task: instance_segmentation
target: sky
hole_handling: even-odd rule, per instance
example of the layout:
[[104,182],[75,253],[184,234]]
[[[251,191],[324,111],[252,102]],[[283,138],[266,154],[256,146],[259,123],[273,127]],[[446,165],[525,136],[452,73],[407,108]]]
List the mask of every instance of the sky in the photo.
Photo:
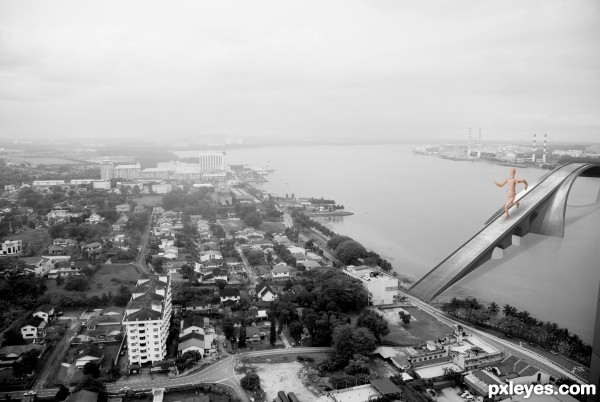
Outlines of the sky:
[[501,0],[247,1],[54,1],[3,0],[0,4],[0,138],[112,140],[199,137],[216,134],[237,137],[266,136],[294,139],[451,139],[466,138],[469,127],[482,128],[484,139],[529,140],[533,133],[547,133],[550,141],[600,141],[600,2],[593,0]]

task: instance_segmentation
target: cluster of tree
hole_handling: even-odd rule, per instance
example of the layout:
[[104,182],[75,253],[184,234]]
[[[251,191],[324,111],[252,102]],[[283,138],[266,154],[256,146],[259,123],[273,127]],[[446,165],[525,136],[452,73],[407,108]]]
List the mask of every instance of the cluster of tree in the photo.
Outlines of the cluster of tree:
[[339,270],[331,268],[318,268],[310,271],[306,273],[306,286],[307,292],[301,292],[298,296],[296,300],[301,306],[311,308],[317,312],[326,311],[338,311],[344,313],[356,311],[361,311],[367,306],[368,300],[368,292],[359,281],[344,274]]
[[401,309],[398,313],[400,320],[406,325],[410,324],[411,318],[411,314],[406,312],[402,310]]
[[38,363],[39,351],[37,350],[31,350],[23,354],[21,358],[13,363],[13,373],[15,378],[22,378],[27,376],[31,374],[37,370]]
[[382,258],[375,252],[366,250],[363,245],[349,237],[341,235],[337,235],[328,240],[327,247],[333,250],[338,258],[343,264],[352,265],[363,263],[370,266],[379,266],[383,271],[387,272],[391,271],[392,267],[388,261]]
[[245,389],[252,392],[256,392],[261,390],[260,379],[258,375],[254,372],[250,372],[240,380],[240,382],[241,386]]
[[333,339],[333,333],[336,327],[348,324],[351,322],[350,318],[345,314],[338,312],[328,311],[316,312],[311,309],[304,309],[302,321],[309,333],[313,346],[330,346]]
[[308,229],[313,228],[324,234],[325,236],[332,237],[337,234],[322,224],[310,218],[303,213],[301,209],[295,208],[291,210],[291,215],[294,221],[295,226],[300,229]]
[[3,279],[0,283],[0,328],[3,328],[12,322],[26,311],[46,302],[47,298],[44,295],[47,288],[43,279],[37,278],[33,275],[23,275],[22,264],[20,261],[10,258],[0,258],[0,273],[4,274]]
[[298,266],[297,265],[297,260],[292,254],[285,246],[281,244],[276,244],[273,248],[278,257],[288,265],[294,267]]
[[349,366],[352,360],[352,373],[346,373],[354,375],[365,371],[368,375],[368,367],[366,367],[366,357],[376,348],[377,342],[375,337],[371,331],[363,327],[353,327],[349,324],[336,327],[333,333],[333,341],[334,351],[331,357],[321,363],[321,369],[325,371],[334,371]]
[[577,334],[570,334],[568,329],[559,327],[556,323],[535,319],[528,311],[520,311],[516,308],[508,304],[501,307],[493,301],[486,307],[475,298],[470,297],[463,299],[453,298],[442,306],[443,310],[449,314],[481,327],[487,327],[535,344],[544,348],[555,350],[585,365],[590,365],[592,347],[582,341]]
[[241,261],[241,258],[236,248],[234,239],[229,239],[224,241],[221,245],[221,253],[224,258],[235,258],[237,261]]
[[73,222],[67,225],[60,224],[52,226],[49,230],[49,234],[52,239],[61,238],[67,238],[86,243],[95,242],[100,242],[103,236],[109,235],[111,231],[111,227],[108,222],[101,222],[97,224],[86,224]]
[[186,207],[196,207],[200,206],[200,201],[204,200],[207,201],[209,195],[213,190],[209,188],[203,188],[198,191],[190,194],[178,189],[174,190],[167,194],[163,196],[162,205],[165,210],[169,210],[182,209]]
[[283,212],[278,209],[273,200],[273,199],[269,198],[269,200],[263,202],[263,205],[265,209],[265,217],[268,219],[274,220],[272,219],[278,220],[283,216]]
[[263,252],[259,250],[255,250],[246,248],[243,252],[249,264],[253,266],[262,265],[266,263],[266,261],[265,256]]
[[180,356],[175,359],[175,364],[179,372],[182,372],[191,368],[199,361],[203,358],[199,351],[194,350],[186,352]]
[[239,218],[243,220],[246,225],[254,228],[258,228],[262,224],[263,220],[262,214],[259,211],[254,204],[236,204],[236,213]]
[[101,297],[96,296],[88,297],[86,293],[62,295],[54,302],[59,306],[66,308],[70,308],[87,307],[94,308],[114,305],[120,307],[125,307],[130,299],[131,297],[131,291],[127,286],[121,285],[115,294],[109,291],[108,293],[103,293]]
[[211,224],[210,227],[210,229],[213,235],[218,238],[224,238],[227,236],[226,235],[225,231],[221,225],[215,224]]
[[214,289],[207,287],[200,286],[196,284],[175,284],[172,289],[173,293],[173,299],[179,302],[203,301],[208,300],[213,301],[220,301],[218,295],[215,295]]

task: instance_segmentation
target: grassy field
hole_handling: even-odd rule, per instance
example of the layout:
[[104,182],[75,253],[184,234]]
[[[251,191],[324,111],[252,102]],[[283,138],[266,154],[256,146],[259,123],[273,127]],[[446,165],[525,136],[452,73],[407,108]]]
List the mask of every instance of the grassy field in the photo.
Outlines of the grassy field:
[[44,239],[49,235],[44,230],[36,229],[32,229],[28,227],[23,226],[24,232],[9,235],[4,237],[3,240],[21,240],[28,243],[35,244],[42,243]]
[[264,222],[259,226],[259,230],[261,230],[268,233],[280,233],[284,232],[285,228],[285,224],[282,222]]
[[414,345],[425,341],[434,339],[435,336],[442,337],[452,332],[452,328],[443,323],[432,316],[416,307],[404,309],[413,316],[411,322],[407,325],[400,322],[398,314],[398,308],[388,309],[383,310],[384,316],[388,323],[390,330],[390,334],[383,338],[385,341],[392,342],[399,345]]
[[218,221],[223,227],[226,233],[228,233],[232,230],[237,231],[242,230],[246,227],[245,226],[244,222],[241,220],[229,220],[223,219]]
[[[90,288],[86,293],[87,297],[100,296],[104,293],[112,292],[114,295],[121,285],[132,287],[135,283],[139,275],[138,271],[131,265],[125,264],[103,264],[94,274],[89,280]],[[56,281],[52,280],[46,280],[47,294],[55,294],[60,295],[74,293],[56,285]]]
[[131,201],[133,201],[137,204],[152,207],[157,206],[161,206],[162,204],[162,199],[163,197],[159,195],[146,195],[139,198],[136,198]]

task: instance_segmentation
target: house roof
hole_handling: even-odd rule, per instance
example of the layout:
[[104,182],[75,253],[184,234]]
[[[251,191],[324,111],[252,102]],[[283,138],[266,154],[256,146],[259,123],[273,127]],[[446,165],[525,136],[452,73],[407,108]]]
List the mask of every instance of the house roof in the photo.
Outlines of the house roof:
[[209,324],[209,320],[207,317],[203,317],[198,315],[194,315],[186,317],[185,317],[182,322],[182,329],[186,329],[191,327],[193,326],[201,328],[205,328]]
[[223,297],[229,297],[236,296],[234,297],[240,296],[240,292],[239,289],[235,288],[225,288],[221,290],[220,291],[220,296]]
[[28,326],[33,326],[37,328],[39,328],[42,323],[46,324],[44,323],[46,322],[42,319],[43,318],[30,316],[30,317],[27,318],[21,327],[22,328]]
[[148,307],[145,307],[137,311],[128,315],[127,315],[124,321],[134,321],[138,320],[142,321],[159,320],[161,317],[161,313]]
[[70,395],[69,396],[66,400],[66,402],[97,402],[98,398],[98,393],[93,392],[85,390],[82,390],[77,392]]
[[102,310],[100,313],[100,315],[119,314],[124,314],[125,310],[125,309],[121,307],[112,306]]
[[286,265],[282,265],[280,266],[275,266],[272,270],[271,272],[274,273],[288,273],[292,271],[292,269]]
[[49,304],[44,304],[35,309],[37,310],[33,313],[43,312],[47,314],[49,314],[53,311],[54,307]]
[[260,330],[258,327],[250,326],[251,327],[246,327],[246,336],[247,338],[255,336],[259,336],[260,338]]
[[255,288],[257,295],[264,291],[270,291],[274,296],[275,294],[275,293],[271,287],[265,282],[264,281],[255,286],[257,287]]
[[383,395],[387,395],[397,393],[402,393],[401,389],[397,386],[390,380],[386,378],[381,379],[376,379],[371,381],[372,386]]
[[96,345],[91,346],[87,347],[81,352],[75,356],[75,360],[79,360],[86,357],[92,357],[97,358],[99,359],[103,357],[103,353],[100,351]]
[[18,356],[31,350],[38,349],[43,349],[43,346],[39,344],[27,344],[25,345],[14,345],[2,347],[0,350],[0,355],[7,356],[12,354]]
[[178,346],[178,351],[180,351],[190,347],[194,346],[205,349],[207,349],[205,339],[203,334],[193,332],[180,338]]

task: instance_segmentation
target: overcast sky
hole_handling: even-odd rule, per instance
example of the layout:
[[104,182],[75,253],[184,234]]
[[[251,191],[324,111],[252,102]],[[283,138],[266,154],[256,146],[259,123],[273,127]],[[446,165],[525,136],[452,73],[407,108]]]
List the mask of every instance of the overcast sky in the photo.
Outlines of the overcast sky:
[[468,127],[483,127],[485,139],[529,139],[532,133],[546,133],[554,140],[600,141],[600,4],[597,0],[437,1],[248,1],[47,1],[0,1],[0,137],[76,138],[169,137],[223,133],[233,136],[264,135],[321,138],[425,138],[454,139],[466,138]]

